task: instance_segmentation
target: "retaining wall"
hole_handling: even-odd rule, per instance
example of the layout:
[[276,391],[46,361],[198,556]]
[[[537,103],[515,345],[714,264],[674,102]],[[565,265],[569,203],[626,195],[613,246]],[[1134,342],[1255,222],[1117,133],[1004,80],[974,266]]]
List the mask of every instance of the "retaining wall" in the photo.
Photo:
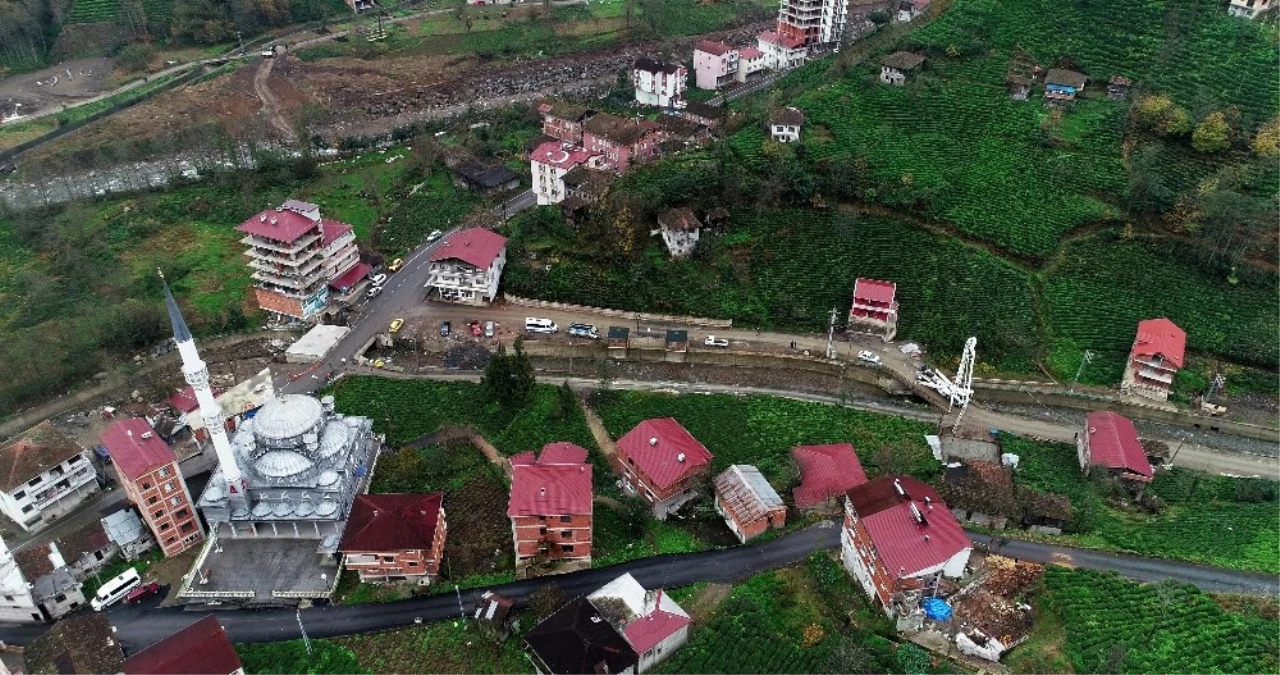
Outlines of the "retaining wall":
[[672,323],[724,329],[732,328],[732,320],[720,320],[706,318],[634,312],[531,299],[505,294],[504,299],[514,305],[570,312],[587,313],[633,321],[638,318],[643,321],[662,323]]

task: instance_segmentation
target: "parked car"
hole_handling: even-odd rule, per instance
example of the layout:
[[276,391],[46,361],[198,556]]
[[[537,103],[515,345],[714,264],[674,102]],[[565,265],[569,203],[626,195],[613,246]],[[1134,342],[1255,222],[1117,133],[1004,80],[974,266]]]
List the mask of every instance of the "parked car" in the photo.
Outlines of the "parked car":
[[434,230],[427,236],[426,241],[428,243],[434,242],[438,239],[443,235],[442,231],[438,230]]
[[486,321],[484,328],[484,335],[486,338],[490,338],[494,337],[495,331],[495,325],[493,321]]
[[858,353],[857,357],[861,361],[872,364],[879,365],[881,361],[880,357],[875,353],[868,350],[863,350]]
[[389,333],[396,333],[403,327],[404,321],[402,318],[397,318],[390,322]]
[[717,338],[714,336],[708,336],[704,341],[704,345],[713,347],[726,348],[729,346],[729,340],[722,338]]
[[550,319],[542,318],[527,317],[525,326],[526,332],[533,333],[545,333],[552,334],[558,332],[558,325]]
[[483,334],[483,330],[478,320],[472,320],[468,325],[473,336],[476,337],[481,337]]
[[140,603],[147,598],[157,594],[161,591],[161,586],[155,582],[150,582],[139,586],[130,591],[126,596],[126,604],[135,605]]
[[366,292],[366,298],[372,299],[380,294],[384,287],[376,285],[372,285]]
[[403,259],[397,258],[391,262],[388,266],[388,270],[393,273],[397,271],[403,267]]
[[449,337],[451,330],[451,323],[448,321],[443,321],[440,325],[439,333],[441,337]]
[[387,279],[387,275],[384,273],[380,273],[371,277],[372,284],[376,286],[380,286],[385,283]]
[[579,337],[591,339],[599,339],[598,331],[594,325],[586,324],[576,323],[570,325],[567,332],[572,337]]

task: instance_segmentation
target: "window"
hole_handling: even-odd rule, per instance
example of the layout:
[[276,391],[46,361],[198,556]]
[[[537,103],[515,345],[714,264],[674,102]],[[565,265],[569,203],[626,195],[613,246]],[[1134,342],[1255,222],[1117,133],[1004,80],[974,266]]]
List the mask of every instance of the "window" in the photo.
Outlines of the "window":
[[19,490],[12,495],[15,500],[20,500],[25,498],[26,494],[24,490]]
[[152,484],[148,482],[143,482],[141,485],[141,489],[144,490],[148,490],[152,488]]
[[162,531],[165,531],[171,528],[171,523],[166,522],[166,523],[161,524],[160,528],[158,528]]
[[184,507],[175,513],[175,517],[180,519],[186,517],[191,513],[188,509]]
[[164,513],[163,508],[152,513],[154,518],[158,518],[163,517]]
[[560,522],[563,523],[571,523],[573,518],[569,515],[563,515],[565,516],[560,516]]
[[383,562],[387,562],[389,563],[394,562],[396,556],[392,555],[388,555],[390,556],[383,556]]
[[539,534],[542,535],[546,535],[547,533],[547,527],[543,526],[539,528]]
[[60,603],[65,601],[66,599],[66,595],[62,593],[59,593],[59,594],[55,596],[55,602],[56,602]]
[[97,551],[93,554],[95,555],[95,560],[101,561],[105,557],[102,551]]
[[148,505],[153,505],[158,502],[159,498],[158,497],[153,495],[154,496],[149,497],[148,500]]
[[160,468],[158,473],[160,477],[167,477],[172,473],[168,466]]
[[564,545],[560,547],[562,551],[567,553],[571,553],[575,550],[573,545]]
[[418,567],[418,563],[414,561],[407,562],[407,566],[411,568],[414,568]]
[[179,496],[175,496],[169,499],[169,504],[172,506],[178,506],[182,504],[182,500]]
[[15,600],[14,596],[10,595],[5,595],[4,597],[5,601],[10,602],[14,602]]
[[175,489],[175,485],[173,481],[170,481],[164,484],[164,492],[171,492]]
[[32,511],[33,510],[33,506],[29,504],[24,506],[23,506],[21,510],[22,513],[28,513]]
[[184,534],[192,532],[195,528],[194,522],[188,521],[180,525],[180,529]]
[[172,544],[176,541],[177,537],[175,536],[168,536],[165,541],[166,545]]
[[563,539],[573,539],[573,530],[564,530],[560,532]]
[[28,485],[33,487],[37,485],[41,482],[42,478],[41,476],[38,476],[28,481]]

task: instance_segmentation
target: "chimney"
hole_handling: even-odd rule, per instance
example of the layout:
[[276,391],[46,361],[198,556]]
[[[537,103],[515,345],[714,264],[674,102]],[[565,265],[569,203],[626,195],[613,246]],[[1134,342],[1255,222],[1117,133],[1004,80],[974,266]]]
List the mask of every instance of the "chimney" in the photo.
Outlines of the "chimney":
[[649,445],[652,446],[656,446],[659,440],[655,437],[651,437],[649,440]]
[[128,437],[132,437],[133,435],[132,431],[131,429],[127,429],[126,432]]
[[539,488],[539,493],[540,491],[540,496],[545,496],[546,494],[546,487],[544,486]]
[[145,439],[149,439],[153,437],[154,434],[150,431],[146,431],[141,434],[141,438]]
[[924,540],[926,543],[930,541],[930,535],[926,534],[925,536],[924,534]]
[[894,485],[897,492],[900,496],[906,496],[906,492],[902,486],[899,479],[895,478],[894,481]]
[[685,462],[686,461],[686,457],[685,453],[679,453],[677,456],[677,461],[681,463]]
[[265,222],[267,218],[266,214],[264,213],[260,215],[260,222]]

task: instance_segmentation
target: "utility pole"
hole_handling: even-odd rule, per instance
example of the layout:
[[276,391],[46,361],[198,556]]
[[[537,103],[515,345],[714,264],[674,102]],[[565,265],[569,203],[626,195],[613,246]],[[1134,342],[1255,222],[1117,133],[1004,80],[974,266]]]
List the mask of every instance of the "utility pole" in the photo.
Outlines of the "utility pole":
[[832,307],[829,320],[829,331],[826,352],[826,358],[831,359],[835,359],[835,354],[833,342],[834,331],[834,327],[837,316],[837,309]]
[[300,607],[296,611],[296,617],[300,630],[308,655],[312,655],[312,650],[308,635],[307,635],[302,621]]
[[1221,373],[1216,373],[1203,400],[1207,403],[1225,384],[1225,379]]
[[1086,349],[1083,354],[1081,362],[1073,378],[1072,384],[1069,390],[1073,392],[1085,365],[1092,362],[1094,354],[1091,350]]
[[236,34],[239,44],[240,53],[242,56],[245,54],[245,50],[241,31],[237,31]]

